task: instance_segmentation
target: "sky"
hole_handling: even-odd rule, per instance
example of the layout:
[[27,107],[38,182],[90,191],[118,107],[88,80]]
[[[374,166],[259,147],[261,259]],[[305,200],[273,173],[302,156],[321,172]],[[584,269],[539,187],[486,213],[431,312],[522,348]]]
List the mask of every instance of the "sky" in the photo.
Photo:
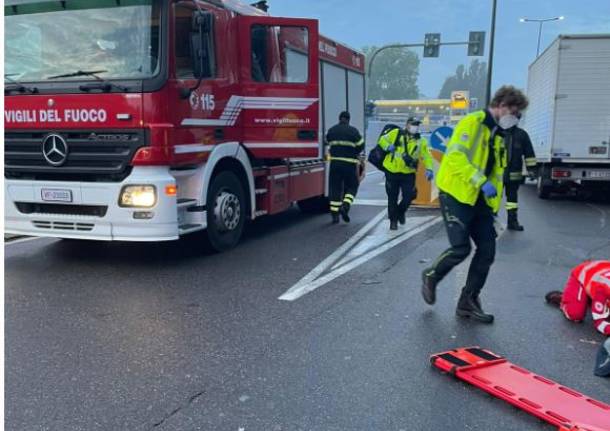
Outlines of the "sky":
[[[454,74],[457,64],[470,64],[470,58],[486,59],[489,52],[489,36],[492,0],[268,0],[270,14],[274,16],[313,18],[319,19],[321,33],[337,41],[358,49],[371,45],[380,46],[392,43],[423,43],[425,33],[441,33],[441,41],[467,41],[469,31],[486,31],[485,57],[466,57],[466,46],[453,46],[441,47],[440,58],[421,58],[419,84],[421,93],[430,98],[436,97],[446,77]],[[493,70],[492,90],[503,84],[512,84],[522,88],[526,87],[528,66],[535,59],[538,30],[538,23],[519,23],[519,17],[544,18],[564,16],[564,20],[543,24],[541,52],[560,34],[610,33],[610,0],[498,0]],[[421,56],[421,47],[415,50]]]

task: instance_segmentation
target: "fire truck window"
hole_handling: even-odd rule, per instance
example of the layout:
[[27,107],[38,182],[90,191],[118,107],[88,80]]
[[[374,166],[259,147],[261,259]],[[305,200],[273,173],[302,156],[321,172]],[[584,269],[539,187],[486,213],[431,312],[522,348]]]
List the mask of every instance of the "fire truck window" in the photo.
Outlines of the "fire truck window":
[[308,32],[306,28],[285,26],[273,26],[253,25],[251,29],[251,77],[253,81],[273,83],[304,83],[308,81],[309,53]]
[[[175,34],[175,71],[177,79],[195,79],[195,61],[192,56],[191,42],[194,35],[192,25],[193,13],[196,11],[190,7],[178,4],[175,8],[175,24],[174,28]],[[214,43],[213,32],[205,37],[206,43],[203,48],[204,56],[204,63],[203,78],[210,78],[214,76],[215,63],[214,52]]]

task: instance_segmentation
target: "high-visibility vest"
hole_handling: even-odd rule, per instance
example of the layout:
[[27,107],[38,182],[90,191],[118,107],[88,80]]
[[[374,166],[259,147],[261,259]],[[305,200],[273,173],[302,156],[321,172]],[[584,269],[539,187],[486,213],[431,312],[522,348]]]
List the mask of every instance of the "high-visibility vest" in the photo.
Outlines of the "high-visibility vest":
[[[507,156],[503,138],[497,134],[490,144],[492,131],[482,123],[486,115],[485,111],[477,111],[466,116],[458,123],[453,133],[440,166],[436,181],[438,188],[463,203],[474,206],[479,196],[480,190],[483,184],[489,181],[494,185],[497,191],[497,196],[493,198],[484,197],[487,204],[496,214],[500,207],[503,190],[503,177],[507,162]],[[484,175],[486,168],[490,151],[494,151],[494,164],[489,176]]]
[[397,141],[397,136],[400,132],[399,128],[395,128],[390,130],[379,138],[378,144],[385,150],[394,145],[394,152],[388,153],[384,159],[383,166],[388,172],[395,173],[402,173],[406,174],[415,173],[417,170],[406,165],[403,156],[406,153],[415,160],[423,160],[426,169],[433,169],[433,160],[429,150],[428,144],[425,138],[416,139],[411,136],[404,133],[400,133],[400,137]]

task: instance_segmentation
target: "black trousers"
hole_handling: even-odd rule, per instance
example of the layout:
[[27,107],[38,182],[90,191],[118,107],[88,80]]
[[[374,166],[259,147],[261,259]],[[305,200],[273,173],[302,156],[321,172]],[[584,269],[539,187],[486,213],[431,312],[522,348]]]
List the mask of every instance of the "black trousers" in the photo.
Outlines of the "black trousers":
[[506,206],[507,211],[518,210],[518,192],[521,182],[517,181],[506,181],[505,184]]
[[441,254],[427,274],[439,281],[447,275],[453,267],[459,264],[468,257],[471,251],[471,238],[476,248],[468,273],[466,283],[462,294],[476,298],[485,284],[490,268],[495,259],[496,243],[496,232],[494,226],[494,214],[481,195],[480,195],[474,207],[458,201],[449,194],[441,192],[439,196],[440,200],[442,213],[451,247]]
[[[407,210],[415,196],[415,174],[391,173],[386,171],[386,190],[388,198],[388,213],[390,221],[396,221],[400,214],[404,214]],[[400,202],[398,202],[400,193],[402,194],[402,198]]]
[[329,186],[330,210],[335,213],[339,212],[341,206],[345,204],[348,209],[352,205],[358,190],[359,184],[357,172],[357,164],[341,161],[330,161]]

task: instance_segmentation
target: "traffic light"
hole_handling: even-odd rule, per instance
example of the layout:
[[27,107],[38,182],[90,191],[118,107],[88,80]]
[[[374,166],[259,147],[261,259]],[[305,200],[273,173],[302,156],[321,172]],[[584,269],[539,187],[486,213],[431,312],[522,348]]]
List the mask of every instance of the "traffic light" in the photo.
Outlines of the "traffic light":
[[440,45],[440,41],[441,33],[425,33],[424,48],[423,57],[439,57]]
[[484,30],[479,32],[470,32],[469,35],[468,52],[468,56],[483,56],[484,54],[485,34]]
[[370,117],[374,115],[375,105],[375,103],[371,101],[370,101],[365,104],[365,117]]

